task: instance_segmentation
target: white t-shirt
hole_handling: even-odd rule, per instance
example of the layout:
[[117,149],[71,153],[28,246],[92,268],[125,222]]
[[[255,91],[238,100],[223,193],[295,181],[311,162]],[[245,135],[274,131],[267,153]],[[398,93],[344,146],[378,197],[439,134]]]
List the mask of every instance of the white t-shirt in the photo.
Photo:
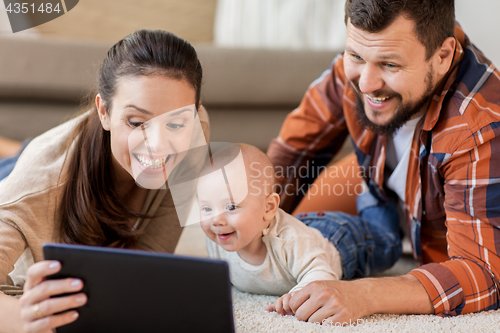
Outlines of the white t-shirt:
[[267,253],[263,263],[259,265],[252,265],[246,262],[235,252],[227,252],[217,244],[207,238],[207,250],[210,257],[225,260],[229,263],[231,281],[234,286],[242,291],[260,294],[279,295],[298,290],[310,282],[318,280],[339,280],[342,276],[341,258],[333,244],[323,237],[319,230],[307,226],[299,220],[279,209],[275,217],[271,222],[268,228],[264,230],[262,239],[267,249]]
[[390,176],[386,181],[386,186],[397,194],[399,198],[398,202],[401,209],[404,208],[407,171],[412,142],[416,126],[422,116],[410,120],[401,127],[394,135],[387,138],[386,155],[386,166],[393,170]]

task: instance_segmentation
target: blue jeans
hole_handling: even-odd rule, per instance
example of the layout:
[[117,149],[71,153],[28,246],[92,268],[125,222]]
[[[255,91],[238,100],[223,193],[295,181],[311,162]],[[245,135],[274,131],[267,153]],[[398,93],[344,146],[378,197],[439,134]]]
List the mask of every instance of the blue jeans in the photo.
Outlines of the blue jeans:
[[0,181],[7,177],[12,171],[19,158],[19,157],[24,149],[30,141],[31,140],[27,140],[23,142],[23,143],[21,151],[16,155],[11,156],[2,158],[0,158]]
[[378,200],[368,191],[357,197],[357,208],[359,216],[352,215],[340,212],[319,212],[298,214],[296,217],[308,226],[318,229],[324,237],[330,240],[339,252],[341,258],[344,280],[368,276],[373,273],[379,272],[390,268],[400,257],[402,250],[400,229],[396,203],[390,201],[383,203]]

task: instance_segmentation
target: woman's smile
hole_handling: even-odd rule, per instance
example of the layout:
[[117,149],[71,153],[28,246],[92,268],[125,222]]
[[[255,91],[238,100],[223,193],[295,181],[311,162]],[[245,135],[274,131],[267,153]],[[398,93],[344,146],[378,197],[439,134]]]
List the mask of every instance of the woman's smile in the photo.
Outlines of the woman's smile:
[[166,165],[172,156],[172,154],[167,155],[166,157],[162,158],[151,159],[151,158],[145,155],[140,154],[142,155],[136,154],[134,153],[133,155],[140,164],[145,167],[149,169],[157,169],[162,167]]

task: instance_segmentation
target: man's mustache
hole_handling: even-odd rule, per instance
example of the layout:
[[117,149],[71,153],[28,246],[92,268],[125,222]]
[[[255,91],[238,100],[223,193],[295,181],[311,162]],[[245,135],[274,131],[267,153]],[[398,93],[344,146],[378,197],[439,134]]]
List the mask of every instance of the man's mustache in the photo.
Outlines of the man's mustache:
[[[390,97],[388,98],[396,97],[401,99],[402,97],[400,94],[391,90],[377,90],[369,94],[372,97],[378,98],[383,97]],[[354,80],[350,82],[354,88],[355,91],[361,99],[361,97],[365,94],[361,92],[359,85],[359,80]]]

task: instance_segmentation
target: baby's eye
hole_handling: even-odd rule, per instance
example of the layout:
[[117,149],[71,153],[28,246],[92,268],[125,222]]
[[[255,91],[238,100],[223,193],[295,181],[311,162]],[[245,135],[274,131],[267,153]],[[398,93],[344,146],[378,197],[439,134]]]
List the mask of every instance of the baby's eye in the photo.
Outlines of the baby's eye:
[[210,208],[211,207],[205,206],[201,208],[201,211],[204,213],[209,213],[213,210]]
[[238,207],[234,204],[229,204],[226,206],[226,210],[229,211],[233,211]]

